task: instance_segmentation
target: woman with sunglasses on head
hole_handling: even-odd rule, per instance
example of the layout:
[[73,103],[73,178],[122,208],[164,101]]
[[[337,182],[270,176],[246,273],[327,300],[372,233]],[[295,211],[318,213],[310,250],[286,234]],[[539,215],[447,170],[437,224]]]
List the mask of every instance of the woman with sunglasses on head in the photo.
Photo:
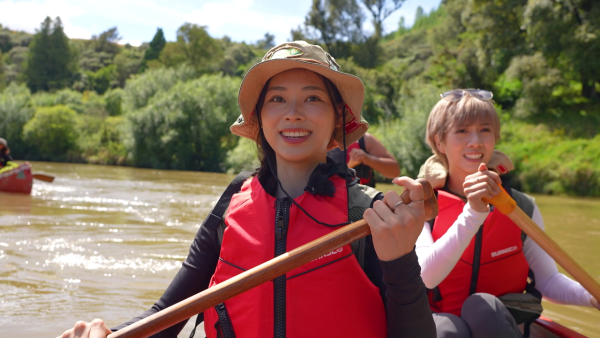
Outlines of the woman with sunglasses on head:
[[[326,158],[327,150],[355,142],[366,132],[368,125],[360,114],[364,93],[363,83],[354,76],[340,72],[336,61],[318,46],[297,40],[274,47],[246,75],[241,86],[238,99],[242,114],[231,128],[233,133],[256,141],[262,154],[261,166],[255,174],[243,180],[241,187],[232,196],[222,222],[215,208],[201,226],[182,268],[159,301],[148,311],[115,329],[122,328],[277,256],[333,231],[364,215],[372,233],[363,243],[364,256],[354,256],[351,244],[340,248],[282,276],[239,295],[199,315],[209,337],[435,337],[435,329],[414,247],[424,219],[424,203],[401,204],[399,195],[390,191],[384,195],[359,184],[345,165],[339,165]],[[61,337],[86,337],[94,329],[100,338],[111,331],[98,319],[90,324],[80,322]],[[411,201],[423,201],[423,186],[411,179],[402,176],[393,181],[409,190]],[[176,337],[186,321],[158,333],[155,337]]]
[[[510,219],[488,205],[482,198],[490,199],[498,194],[502,185],[522,209],[527,212],[536,224],[544,229],[543,219],[537,206],[532,198],[510,187],[507,179],[502,175],[513,169],[513,164],[506,155],[493,149],[500,136],[500,123],[492,101],[492,93],[484,90],[464,90],[460,89],[444,93],[429,116],[426,140],[434,154],[422,167],[419,176],[427,178],[436,190],[440,212],[434,221],[426,222],[417,242],[416,250],[422,270],[422,278],[429,291],[429,299],[437,330],[437,337],[492,337],[524,337],[517,325],[524,322],[524,336],[528,334],[528,323],[538,317],[541,310],[538,299],[542,296],[551,302],[600,308],[597,301],[579,284],[559,272],[553,259],[521,231]],[[529,311],[518,311],[519,303],[528,303]],[[503,301],[511,308],[509,312]]]

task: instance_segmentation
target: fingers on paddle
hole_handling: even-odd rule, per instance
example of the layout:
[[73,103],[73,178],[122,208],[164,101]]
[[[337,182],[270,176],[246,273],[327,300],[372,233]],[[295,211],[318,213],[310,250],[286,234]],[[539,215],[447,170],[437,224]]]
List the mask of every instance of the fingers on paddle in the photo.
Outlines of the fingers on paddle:
[[76,322],[74,326],[70,329],[64,332],[61,336],[56,338],[105,338],[112,332],[105,324],[103,320],[99,319],[96,319],[89,323],[82,321]]
[[96,319],[91,322],[90,334],[90,338],[104,338],[111,333],[113,332],[107,327],[102,319]]
[[401,176],[403,177],[398,177],[393,180],[392,183],[401,186],[410,191],[410,197],[411,201],[422,201],[424,196],[423,187],[420,183],[406,176]]

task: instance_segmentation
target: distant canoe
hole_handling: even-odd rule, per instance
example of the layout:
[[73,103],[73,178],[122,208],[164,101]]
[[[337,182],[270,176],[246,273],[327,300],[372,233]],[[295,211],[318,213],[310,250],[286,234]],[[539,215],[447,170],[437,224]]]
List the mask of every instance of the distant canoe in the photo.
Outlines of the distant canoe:
[[31,166],[28,162],[24,164],[12,167],[5,167],[0,170],[0,192],[21,193],[26,194],[30,194],[32,189],[33,179],[31,171]]
[[545,317],[541,316],[531,326],[530,338],[587,338],[587,337],[570,329],[555,322]]

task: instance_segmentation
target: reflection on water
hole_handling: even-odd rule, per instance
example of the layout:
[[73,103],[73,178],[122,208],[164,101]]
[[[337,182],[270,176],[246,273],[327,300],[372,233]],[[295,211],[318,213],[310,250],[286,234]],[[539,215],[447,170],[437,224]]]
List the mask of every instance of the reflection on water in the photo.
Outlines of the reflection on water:
[[[31,196],[0,193],[0,325],[3,337],[23,337],[56,336],[79,320],[91,320],[96,317],[103,318],[109,326],[118,325],[150,307],[160,296],[177,271],[200,224],[216,199],[234,176],[220,174],[140,169],[133,168],[36,162],[33,166],[34,171],[56,175],[54,183],[35,182]],[[538,196],[537,201],[545,218],[547,231],[595,277],[600,279],[600,261],[594,257],[600,250],[597,244],[600,237],[600,200]],[[590,336],[600,336],[600,312],[591,309],[547,304],[545,315]],[[187,336],[192,327],[189,322],[181,337]],[[380,189],[386,191],[390,186],[380,185]]]

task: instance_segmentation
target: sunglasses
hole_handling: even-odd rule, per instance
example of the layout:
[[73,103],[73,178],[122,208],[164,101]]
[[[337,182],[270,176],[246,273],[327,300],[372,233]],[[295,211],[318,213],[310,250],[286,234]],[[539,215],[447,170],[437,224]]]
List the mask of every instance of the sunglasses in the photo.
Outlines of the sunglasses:
[[492,100],[494,94],[490,91],[478,89],[453,89],[455,90],[448,91],[442,94],[440,94],[441,98],[447,101],[452,102],[460,101],[464,96],[467,91],[471,96],[472,96],[480,100],[485,101]]

